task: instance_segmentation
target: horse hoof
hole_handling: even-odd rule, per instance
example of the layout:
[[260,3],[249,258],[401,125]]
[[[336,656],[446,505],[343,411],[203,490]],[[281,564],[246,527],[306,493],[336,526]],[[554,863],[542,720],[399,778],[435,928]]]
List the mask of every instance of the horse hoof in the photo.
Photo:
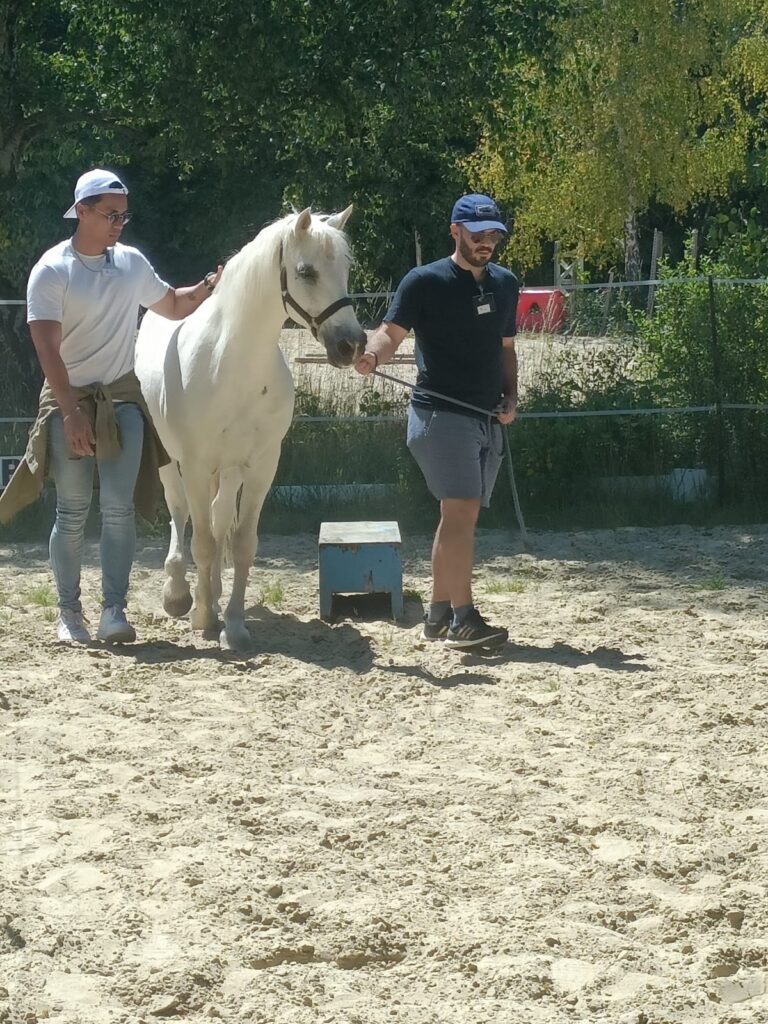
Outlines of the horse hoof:
[[193,608],[190,614],[190,624],[192,629],[198,631],[208,631],[215,630],[218,625],[217,618],[209,608],[203,611]]
[[189,589],[181,593],[175,592],[170,580],[164,584],[163,591],[163,606],[166,613],[171,617],[180,618],[186,616],[192,606],[193,601],[191,593]]
[[250,648],[251,644],[250,634],[244,625],[231,626],[225,626],[221,631],[219,639],[222,650],[242,651]]

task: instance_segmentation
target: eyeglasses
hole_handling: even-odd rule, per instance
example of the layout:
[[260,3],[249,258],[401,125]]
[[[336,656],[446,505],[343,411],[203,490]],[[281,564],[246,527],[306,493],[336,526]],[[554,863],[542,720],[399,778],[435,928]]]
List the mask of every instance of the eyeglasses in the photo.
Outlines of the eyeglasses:
[[106,219],[113,225],[118,223],[124,225],[128,223],[133,215],[129,212],[117,212],[105,213],[97,208],[92,206],[91,209],[98,213]]
[[490,243],[494,245],[499,244],[505,237],[505,233],[495,229],[490,229],[485,231],[473,232],[466,229],[466,235],[474,245],[482,243]]

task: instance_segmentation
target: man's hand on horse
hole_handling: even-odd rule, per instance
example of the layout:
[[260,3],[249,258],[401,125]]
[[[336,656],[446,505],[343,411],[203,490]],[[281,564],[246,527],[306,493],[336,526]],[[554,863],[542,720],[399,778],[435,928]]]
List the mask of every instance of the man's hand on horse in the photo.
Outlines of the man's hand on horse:
[[223,271],[223,265],[217,265],[217,269],[206,274],[204,280],[204,284],[209,293],[212,293],[219,282]]

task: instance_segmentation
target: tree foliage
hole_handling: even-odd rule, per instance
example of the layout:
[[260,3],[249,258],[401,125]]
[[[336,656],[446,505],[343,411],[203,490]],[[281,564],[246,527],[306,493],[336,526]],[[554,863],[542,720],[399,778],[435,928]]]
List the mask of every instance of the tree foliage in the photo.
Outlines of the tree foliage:
[[495,102],[479,151],[471,159],[473,178],[518,209],[516,251],[525,262],[536,263],[542,237],[583,245],[587,254],[598,260],[615,259],[627,222],[656,202],[683,214],[693,201],[721,196],[750,179],[752,160],[765,144],[768,107],[768,13],[762,0],[613,0],[586,0],[552,24],[552,51],[526,57],[510,70],[505,92]]
[[82,167],[104,162],[126,173],[137,213],[136,234],[165,273],[195,274],[242,243],[289,203],[339,208],[353,199],[359,211],[352,225],[361,262],[360,284],[397,277],[414,263],[414,230],[420,234],[426,259],[442,255],[448,248],[447,210],[467,183],[461,161],[475,149],[491,77],[533,44],[548,7],[525,0],[447,0],[430,6],[411,0],[383,0],[378,4],[349,0],[326,5],[315,0],[255,0],[249,5],[223,0],[215,5],[189,0],[182,10],[144,0],[94,0],[86,6],[74,0],[35,0],[24,5],[7,0],[0,5],[14,33],[6,33],[8,64],[22,69],[4,92],[15,97],[16,108],[2,107],[0,133],[19,123],[13,159],[0,166],[0,179],[21,204],[4,213],[0,227],[0,278],[19,288],[34,254],[59,235],[60,207]]
[[[581,244],[594,259],[613,261],[625,226],[652,203],[665,204],[683,219],[695,201],[717,199],[729,226],[740,220],[730,209],[759,210],[767,176],[768,16],[764,0],[462,0],[441,0],[429,6],[415,0],[252,0],[247,6],[233,0],[188,0],[183,7],[138,0],[0,0],[0,183],[5,201],[0,212],[0,293],[19,298],[32,262],[66,232],[61,217],[76,177],[89,166],[106,165],[125,175],[135,216],[125,239],[138,242],[169,281],[184,283],[198,278],[292,204],[327,209],[357,204],[351,230],[358,259],[352,284],[357,288],[388,285],[414,264],[417,232],[427,261],[449,252],[448,212],[457,194],[471,186],[490,190],[517,215],[517,240],[505,257],[531,265],[539,262],[542,238]],[[25,334],[4,328],[0,342],[16,374],[32,381],[34,363]],[[750,213],[751,232],[760,231],[760,218]],[[710,239],[721,221],[712,217]]]

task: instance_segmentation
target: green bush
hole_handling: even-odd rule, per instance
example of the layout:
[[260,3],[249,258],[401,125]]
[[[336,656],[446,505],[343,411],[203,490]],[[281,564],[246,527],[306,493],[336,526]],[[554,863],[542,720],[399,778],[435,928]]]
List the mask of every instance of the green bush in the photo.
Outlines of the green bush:
[[615,287],[608,289],[593,288],[575,291],[568,294],[566,301],[566,318],[565,333],[572,336],[627,338],[636,334],[636,314],[639,307],[647,302],[647,288],[630,287],[626,288]]
[[715,283],[712,296],[707,278],[737,278],[755,274],[744,255],[738,256],[738,240],[733,237],[718,258],[704,257],[695,268],[689,250],[683,263],[675,267],[663,266],[661,278],[697,277],[701,279],[665,285],[658,288],[654,316],[638,318],[640,333],[646,347],[648,362],[647,373],[654,375],[659,398],[669,405],[712,404],[718,399],[732,403],[758,403],[768,401],[768,286]]
[[0,416],[28,416],[36,413],[42,376],[26,323],[26,308],[22,306],[0,306],[0,358],[3,367],[0,376]]

